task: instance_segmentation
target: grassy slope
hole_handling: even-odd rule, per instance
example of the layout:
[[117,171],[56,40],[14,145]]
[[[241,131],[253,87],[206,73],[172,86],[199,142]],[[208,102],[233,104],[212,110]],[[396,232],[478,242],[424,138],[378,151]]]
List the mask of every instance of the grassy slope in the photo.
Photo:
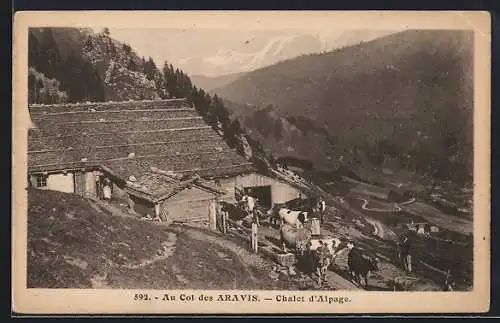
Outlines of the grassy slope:
[[[143,259],[151,257],[161,248],[161,242],[166,235],[161,228],[137,220],[114,217],[103,214],[92,208],[89,202],[77,196],[53,191],[31,190],[29,194],[28,229],[28,286],[47,287],[73,287],[78,288],[91,287],[91,277],[104,271],[106,260],[119,264],[127,262],[138,263]],[[78,259],[72,266],[64,257],[70,257]]]
[[268,275],[272,265],[258,256],[248,252],[246,246],[242,246],[204,230],[178,226],[166,227],[137,219],[104,214],[91,206],[89,201],[75,195],[52,191],[30,190],[29,195],[28,232],[28,287],[35,288],[148,288],[241,289],[281,289],[292,286],[300,289],[299,282],[291,282],[284,278],[280,280],[271,280]]

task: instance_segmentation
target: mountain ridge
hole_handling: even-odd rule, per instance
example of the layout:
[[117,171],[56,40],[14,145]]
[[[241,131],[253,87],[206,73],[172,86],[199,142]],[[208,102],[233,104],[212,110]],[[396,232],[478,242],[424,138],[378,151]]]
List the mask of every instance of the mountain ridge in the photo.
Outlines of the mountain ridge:
[[[180,58],[177,63],[182,69],[193,75],[202,75],[213,77],[229,74],[250,72],[288,59],[292,59],[301,55],[326,52],[338,48],[377,38],[396,31],[367,31],[348,30],[339,32],[321,33],[298,31],[283,32],[266,36],[261,34],[245,35],[237,42],[223,43],[214,50]],[[230,37],[236,37],[237,33]]]
[[[465,31],[425,31],[409,30],[322,54],[305,55],[247,73],[228,85],[214,89],[213,92],[223,98],[232,115],[254,135],[258,136],[266,149],[283,156],[295,151],[296,157],[312,159],[319,168],[334,169],[346,163],[350,164],[359,162],[369,156],[372,161],[383,159],[399,159],[401,166],[427,173],[439,173],[443,176],[470,177],[472,172],[472,111],[473,107],[472,58],[472,33]],[[301,118],[300,135],[296,135],[296,128],[288,124],[281,136],[273,136],[278,119],[284,125],[294,119]],[[308,132],[307,128],[318,130]],[[319,145],[310,145],[312,141]]]

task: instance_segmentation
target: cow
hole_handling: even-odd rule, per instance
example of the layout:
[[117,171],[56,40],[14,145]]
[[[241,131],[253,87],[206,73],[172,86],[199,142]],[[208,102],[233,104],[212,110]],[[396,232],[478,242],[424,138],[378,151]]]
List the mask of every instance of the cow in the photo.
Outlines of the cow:
[[331,263],[331,255],[330,248],[329,244],[325,241],[319,240],[319,247],[313,250],[311,249],[311,245],[309,242],[309,249],[313,256],[313,265],[316,271],[318,278],[318,285],[320,286],[322,285],[322,281],[326,281],[326,277],[327,271]]
[[326,245],[329,251],[330,255],[330,261],[329,265],[335,265],[336,258],[340,255],[346,250],[348,249],[347,241],[342,238],[325,238],[321,239],[310,239],[308,249],[312,251],[316,250],[320,247],[322,243]]
[[373,272],[378,270],[378,259],[364,255],[362,251],[351,243],[349,247],[350,250],[348,256],[348,266],[349,272],[356,282],[361,285],[363,278],[365,288],[368,287],[368,276]]
[[277,215],[274,216],[279,219],[280,223],[280,226],[287,224],[294,226],[298,228],[303,227],[303,226],[308,220],[308,212],[304,211],[294,211],[290,209],[283,207],[284,208],[280,208],[277,212]]
[[311,234],[309,230],[303,227],[299,228],[295,226],[286,223],[281,226],[280,231],[280,237],[282,246],[285,253],[287,252],[287,246],[295,249],[301,253],[305,250],[305,244],[309,241]]
[[221,202],[221,208],[223,212],[227,212],[230,219],[234,221],[241,222],[244,218],[248,217],[248,213],[239,207],[233,204],[226,202]]
[[318,203],[312,198],[305,198],[301,197],[286,202],[284,206],[290,209],[299,211],[304,211],[311,212],[313,208],[314,205]]
[[267,215],[269,216],[269,223],[274,226],[277,227],[279,224],[280,220],[278,212],[286,204],[274,204],[272,208],[267,211]]

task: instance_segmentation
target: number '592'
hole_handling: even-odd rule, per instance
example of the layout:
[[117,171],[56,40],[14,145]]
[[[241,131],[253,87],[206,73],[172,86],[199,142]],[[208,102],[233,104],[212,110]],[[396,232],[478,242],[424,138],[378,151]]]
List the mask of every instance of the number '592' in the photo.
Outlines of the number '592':
[[135,300],[149,300],[151,299],[148,294],[135,294],[134,299]]

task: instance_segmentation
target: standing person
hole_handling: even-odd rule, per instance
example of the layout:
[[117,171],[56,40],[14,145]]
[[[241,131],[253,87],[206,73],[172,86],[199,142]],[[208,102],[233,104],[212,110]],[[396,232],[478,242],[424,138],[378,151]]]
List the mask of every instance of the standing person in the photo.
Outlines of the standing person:
[[318,206],[318,211],[319,209],[321,223],[324,223],[325,214],[326,210],[326,203],[323,198],[320,197],[319,199]]
[[253,196],[249,195],[248,195],[246,200],[248,212],[249,211],[251,214],[254,210],[255,204],[255,200]]
[[455,274],[452,268],[449,268],[446,273],[444,285],[445,285],[445,291],[454,291],[456,288]]
[[407,236],[404,236],[400,244],[399,248],[400,254],[400,259],[402,260],[404,272],[410,273],[412,272],[411,261],[411,245]]
[[238,204],[244,210],[242,211],[248,212],[247,206],[248,202],[248,196],[247,192],[242,192],[242,195],[240,200]]
[[255,212],[255,203],[256,203],[255,199],[252,195],[248,195],[246,201],[247,211],[248,209],[249,214],[251,214],[254,222],[258,225],[259,225],[259,220],[257,214],[257,212]]
[[316,264],[315,266],[317,271],[318,277],[318,284],[321,284],[321,281],[326,281],[326,273],[328,268],[330,264],[331,257],[330,250],[329,250],[327,242],[324,242],[320,240],[319,243],[320,245],[316,251]]
[[460,277],[460,270],[464,268],[464,265],[462,261],[459,257],[456,257],[456,258],[452,260],[448,268],[445,278],[445,282],[446,290],[448,291],[452,291],[457,290],[457,285],[462,286],[468,285],[467,284],[467,282]]
[[221,232],[223,232],[222,225],[223,221],[222,220],[222,205],[220,200],[217,200],[216,207],[216,225],[217,229]]
[[242,200],[244,195],[245,195],[244,191],[236,187],[235,188],[235,198],[239,205],[239,202],[240,204]]
[[225,205],[222,203],[225,203],[221,200],[220,199],[217,203],[216,213],[217,215],[217,225],[220,232],[225,233],[226,231],[226,225],[227,213]]
[[110,180],[106,178],[105,181],[103,188],[103,196],[105,200],[111,200],[111,185]]

